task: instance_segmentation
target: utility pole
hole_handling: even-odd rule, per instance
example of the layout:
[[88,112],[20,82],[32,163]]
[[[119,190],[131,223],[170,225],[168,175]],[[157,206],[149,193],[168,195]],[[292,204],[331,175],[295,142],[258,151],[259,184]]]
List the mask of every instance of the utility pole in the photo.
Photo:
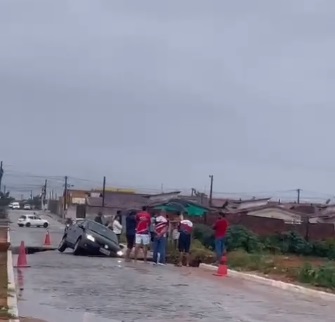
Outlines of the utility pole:
[[105,196],[106,182],[106,178],[104,175],[103,180],[103,184],[102,199],[102,207],[106,206],[105,205]]
[[213,175],[209,175],[210,181],[210,189],[209,202],[209,206],[212,207],[212,203],[213,191],[213,182],[214,178]]
[[67,192],[68,182],[68,178],[69,177],[65,176],[65,180],[64,193],[64,204],[63,202],[64,212],[67,208]]
[[44,187],[44,191],[43,206],[44,204],[43,211],[45,207],[45,203],[47,194],[47,180],[46,178]]
[[297,189],[296,192],[297,190],[297,203],[299,204],[300,203],[300,199],[301,189]]
[[3,161],[1,161],[0,164],[0,190],[1,192],[1,188],[3,173],[4,173],[3,166]]
[[4,194],[6,194],[6,185],[4,185]]
[[30,194],[30,199],[33,200],[33,191],[31,189]]
[[47,187],[47,180],[45,180],[45,182],[42,188],[41,201],[41,210],[46,210],[44,209],[45,207],[46,191]]

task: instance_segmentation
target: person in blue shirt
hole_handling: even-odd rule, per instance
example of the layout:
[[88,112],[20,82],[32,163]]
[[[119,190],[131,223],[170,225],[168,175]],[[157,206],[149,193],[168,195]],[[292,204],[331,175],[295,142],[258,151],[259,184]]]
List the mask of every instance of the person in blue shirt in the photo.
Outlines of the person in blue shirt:
[[136,229],[137,223],[136,216],[137,212],[134,210],[132,210],[128,212],[126,219],[126,233],[127,245],[127,249],[125,259],[126,261],[130,261],[130,256],[131,252],[134,247],[135,243]]

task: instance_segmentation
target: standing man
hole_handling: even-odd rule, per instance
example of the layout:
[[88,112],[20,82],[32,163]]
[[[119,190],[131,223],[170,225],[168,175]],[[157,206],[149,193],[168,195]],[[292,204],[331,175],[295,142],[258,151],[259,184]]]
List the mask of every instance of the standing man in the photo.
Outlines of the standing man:
[[154,264],[165,265],[166,259],[166,253],[167,237],[168,227],[169,223],[166,217],[167,217],[165,211],[161,211],[160,215],[156,217],[155,224],[154,250],[153,255]]
[[193,228],[193,224],[190,220],[184,219],[183,215],[180,215],[179,231],[178,248],[180,254],[178,266],[182,267],[182,264],[184,253],[186,257],[186,266],[190,266],[190,251],[192,234]]
[[147,210],[147,206],[143,206],[142,211],[138,213],[136,217],[137,223],[135,239],[135,262],[137,261],[138,253],[141,246],[143,246],[144,261],[146,264],[147,260],[147,254],[148,246],[150,243],[150,231],[151,217]]
[[125,261],[130,261],[130,258],[131,252],[135,245],[135,238],[137,222],[136,219],[136,211],[132,210],[127,214],[126,221],[126,231],[127,247],[125,259]]
[[150,250],[153,250],[154,248],[155,235],[155,231],[156,217],[157,217],[156,214],[153,214],[152,218],[151,216],[150,232]]
[[98,212],[98,214],[95,218],[94,221],[103,225],[104,224],[103,221],[103,216],[102,212]]
[[224,213],[220,211],[219,216],[219,217],[213,227],[213,228],[215,232],[215,251],[217,259],[216,263],[214,264],[219,265],[221,262],[222,258],[225,253],[225,247],[226,235],[229,225]]

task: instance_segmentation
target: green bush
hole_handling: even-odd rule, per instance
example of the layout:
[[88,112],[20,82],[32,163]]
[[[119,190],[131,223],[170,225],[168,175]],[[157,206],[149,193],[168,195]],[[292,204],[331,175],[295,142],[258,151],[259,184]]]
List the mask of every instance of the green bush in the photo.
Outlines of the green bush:
[[328,258],[332,260],[335,260],[335,240],[329,240],[325,241],[320,241],[314,242],[312,243],[313,249],[313,255],[320,257],[324,257]]
[[333,264],[329,264],[318,267],[317,268],[313,267],[309,264],[305,264],[301,269],[298,274],[298,281],[305,283],[311,284],[315,286],[328,288],[333,289],[335,288],[335,267]]
[[227,233],[227,237],[226,241],[227,245],[227,250],[230,251],[240,249],[244,250],[250,253],[260,252],[264,249],[264,245],[261,242],[257,235],[253,233],[244,227],[237,225],[230,227]]
[[213,229],[207,225],[203,224],[195,224],[193,232],[193,237],[198,240],[206,247],[210,249],[214,249],[214,244],[215,240],[214,233]]
[[[246,251],[249,253],[268,252],[276,254],[291,254],[307,256],[316,256],[335,260],[335,239],[326,241],[310,242],[306,241],[301,235],[296,232],[286,232],[268,237],[260,237],[255,234],[243,226],[237,225],[233,225],[228,228],[226,242],[227,250],[230,251],[241,249]],[[196,224],[194,230],[194,238],[198,240],[206,247],[212,250],[214,248],[215,240],[213,228],[203,224]]]
[[[290,253],[300,255],[311,255],[313,252],[313,246],[302,237],[302,236],[295,232],[284,232],[286,233],[279,234],[271,239],[272,243],[271,247],[276,247],[283,253]],[[266,246],[269,247],[269,245]]]

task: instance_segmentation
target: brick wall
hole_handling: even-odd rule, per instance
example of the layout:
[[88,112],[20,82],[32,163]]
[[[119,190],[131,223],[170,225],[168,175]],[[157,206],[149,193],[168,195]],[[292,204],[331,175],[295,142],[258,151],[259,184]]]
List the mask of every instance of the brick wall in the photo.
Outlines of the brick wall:
[[[240,225],[244,226],[255,233],[261,236],[269,236],[284,232],[295,231],[305,237],[308,236],[309,240],[318,240],[335,239],[335,233],[334,224],[320,223],[287,224],[285,224],[283,220],[279,219],[269,218],[254,216],[243,214],[228,214],[226,217],[231,225]],[[213,225],[217,219],[218,215],[214,214],[208,214],[207,217],[207,225]],[[198,218],[192,217],[191,220],[195,223],[204,223],[204,218]]]

